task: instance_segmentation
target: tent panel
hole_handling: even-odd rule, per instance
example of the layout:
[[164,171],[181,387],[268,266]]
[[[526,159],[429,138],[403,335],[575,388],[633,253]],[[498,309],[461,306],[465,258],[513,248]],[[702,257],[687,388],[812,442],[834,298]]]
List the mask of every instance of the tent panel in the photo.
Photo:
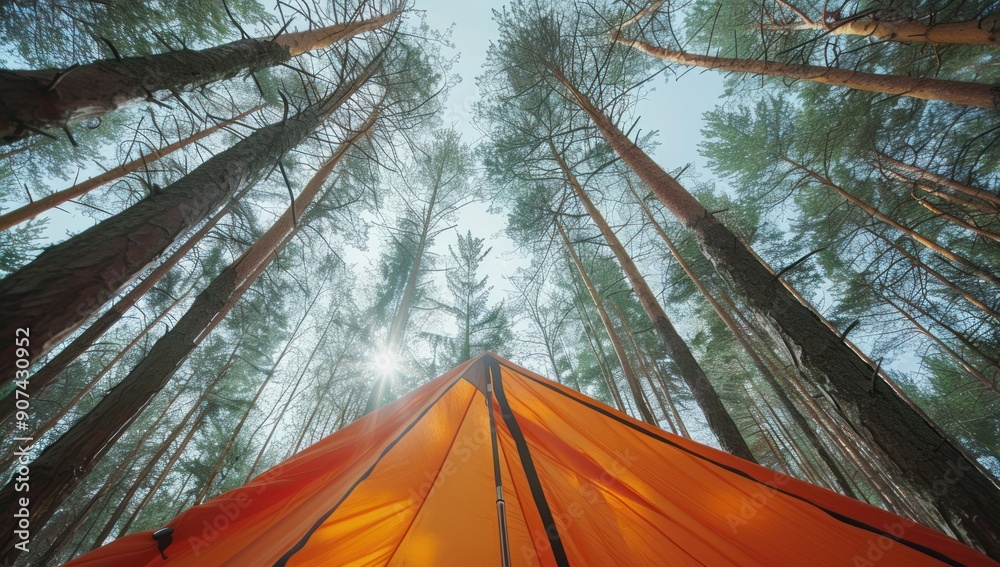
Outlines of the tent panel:
[[162,559],[150,530],[131,534],[67,563],[73,567],[150,567],[203,565],[207,566],[271,564],[299,541],[321,515],[337,502],[392,443],[447,391],[469,365],[471,360],[374,413],[360,419],[260,475],[246,484],[180,514],[166,526],[174,529],[173,542],[166,550],[167,560]]
[[[176,533],[162,560],[149,531],[129,535],[69,563],[74,567],[233,566],[500,565],[489,411],[495,416],[512,563],[516,566],[602,565],[733,565],[748,566],[853,565],[916,566],[949,564],[975,566],[1000,565],[953,539],[892,514],[649,426],[583,395],[488,354],[467,363],[321,441],[241,487],[187,511],[168,524]],[[496,396],[487,410],[485,373],[501,372]],[[554,546],[545,531],[548,522],[559,539]]]
[[[592,524],[598,514],[590,497],[580,493],[581,478],[588,479],[608,503],[617,503],[616,521],[622,534],[633,534],[625,540],[632,557],[626,564],[655,563],[673,565],[852,565],[876,559],[879,565],[946,565],[932,554],[963,564],[982,565],[984,557],[948,537],[883,511],[643,424],[588,398],[504,361],[503,378],[508,400],[524,432],[554,513],[562,516],[570,564],[588,564],[604,556],[615,541],[602,541],[610,529]],[[930,555],[851,523],[862,522],[930,549]],[[609,565],[623,561],[608,557]]]
[[[423,566],[462,565],[475,558],[477,563],[499,565],[501,558],[492,449],[486,400],[482,393],[477,392],[447,459],[435,479],[428,479],[420,485],[420,491],[429,491],[414,520],[408,527],[404,540],[395,552],[389,565]],[[522,525],[508,530],[513,536],[512,547],[530,543],[526,538],[526,531]],[[512,557],[512,565],[519,566],[526,565],[521,557]]]
[[[429,490],[445,466],[479,391],[467,381],[459,380],[451,389],[379,462],[376,466],[311,534],[303,547],[288,558],[287,567],[347,567],[388,564],[429,495]],[[438,542],[423,540],[428,550],[444,542],[445,538]]]

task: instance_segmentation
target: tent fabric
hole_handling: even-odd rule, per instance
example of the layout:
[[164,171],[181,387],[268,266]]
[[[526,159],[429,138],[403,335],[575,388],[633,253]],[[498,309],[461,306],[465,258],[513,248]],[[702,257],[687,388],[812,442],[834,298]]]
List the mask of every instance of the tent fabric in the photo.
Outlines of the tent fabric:
[[[481,355],[324,439],[244,485],[179,515],[166,526],[175,530],[162,558],[151,531],[130,534],[68,563],[73,567],[226,566],[436,566],[501,565],[505,548],[512,566],[622,565],[863,566],[1000,565],[958,541],[906,519],[645,424],[603,404],[491,354]],[[498,511],[498,479],[506,528],[501,532]]]

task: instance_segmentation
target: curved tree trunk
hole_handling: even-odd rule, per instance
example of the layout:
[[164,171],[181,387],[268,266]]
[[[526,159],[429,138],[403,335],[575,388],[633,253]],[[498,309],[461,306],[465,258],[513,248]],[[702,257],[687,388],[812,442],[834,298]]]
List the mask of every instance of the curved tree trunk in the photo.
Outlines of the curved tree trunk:
[[990,109],[996,109],[1000,103],[1000,90],[994,85],[929,78],[915,78],[862,72],[836,68],[750,59],[739,59],[701,55],[657,46],[618,35],[613,35],[612,40],[663,60],[687,66],[693,66],[730,72],[738,72],[800,80],[805,80],[864,91],[929,100],[935,100]]
[[188,137],[146,154],[136,159],[107,171],[64,190],[59,191],[0,216],[0,230],[6,230],[70,200],[81,196],[112,181],[144,168],[150,163],[165,157],[218,131],[263,108],[265,105],[259,105],[228,120],[204,129]]
[[[339,87],[333,94],[295,116],[258,130],[232,147],[209,159],[189,174],[158,193],[64,242],[49,248],[30,263],[0,282],[0,336],[14,336],[16,328],[30,328],[32,358],[37,359],[50,350],[168,249],[171,244],[244,188],[252,185],[268,173],[283,155],[308,137],[374,73],[377,63],[373,62],[367,69]],[[14,375],[15,341],[8,341],[0,347],[0,382],[8,382]]]
[[[144,359],[89,412],[41,453],[32,465],[32,517],[38,525],[42,526],[55,511],[59,504],[92,468],[153,396],[160,390],[198,344],[219,324],[249,286],[275,258],[275,251],[303,225],[296,222],[296,210],[303,214],[320,191],[335,166],[351,146],[372,127],[378,114],[374,110],[363,127],[349,136],[312,178],[292,205],[259,240],[214,279],[198,296],[190,308],[171,330],[159,339]],[[8,519],[0,519],[0,529],[14,530],[8,525],[13,519],[17,495],[10,481],[0,492],[0,510],[9,510]],[[0,557],[12,559],[17,555],[11,540],[0,551]]]
[[[1000,487],[909,404],[893,387],[871,379],[879,374],[806,306],[798,301],[744,243],[636,145],[563,76],[553,70],[557,79],[566,86],[573,98],[591,118],[609,144],[636,173],[678,220],[696,235],[704,254],[720,274],[733,283],[734,289],[782,344],[787,345],[795,362],[820,390],[834,400],[841,414],[869,445],[898,468],[894,472],[906,480],[919,496],[932,502],[951,523],[960,527],[966,537],[995,558],[1000,558]],[[954,479],[953,483],[941,487],[943,478]]]
[[187,90],[285,62],[297,55],[313,49],[319,49],[385,25],[396,18],[398,11],[367,20],[338,24],[315,30],[282,34],[274,38],[244,39],[199,51],[185,50],[142,57],[110,59],[63,70],[43,70],[5,71],[0,74],[0,108],[6,109],[0,115],[0,144],[10,143],[47,130],[65,129],[86,119],[95,118],[124,105],[144,100],[152,100],[157,92]]

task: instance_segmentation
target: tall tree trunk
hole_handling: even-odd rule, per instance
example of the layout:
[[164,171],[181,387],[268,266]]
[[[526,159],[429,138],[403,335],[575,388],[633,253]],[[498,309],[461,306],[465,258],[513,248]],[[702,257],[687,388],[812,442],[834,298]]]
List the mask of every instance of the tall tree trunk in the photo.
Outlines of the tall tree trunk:
[[628,279],[637,298],[642,305],[665,349],[706,417],[709,427],[718,439],[723,449],[732,454],[752,462],[756,462],[750,449],[715,389],[683,339],[676,330],[625,248],[561,156],[550,142],[552,152],[570,186],[611,249]]
[[213,82],[231,78],[244,71],[251,72],[283,63],[304,52],[326,47],[338,41],[347,40],[358,34],[377,29],[395,19],[400,12],[396,11],[372,19],[334,25],[316,30],[288,33],[272,38],[244,39],[199,51],[185,50],[148,56],[110,59],[63,70],[42,70],[6,71],[0,75],[0,107],[6,110],[0,114],[0,144],[10,143],[38,133],[65,128],[85,120],[98,117],[121,106],[143,100],[152,100],[155,93],[162,91],[174,92],[196,88]]
[[990,203],[996,207],[992,212],[997,213],[1000,209],[1000,195],[962,183],[944,176],[898,160],[879,152],[875,152],[875,156],[879,161],[904,174],[908,178],[931,182],[959,193],[974,197]]
[[[441,180],[439,172],[421,222],[421,230],[417,248],[413,255],[413,262],[410,268],[401,298],[387,336],[384,356],[396,359],[401,355],[402,345],[412,306],[421,274],[421,266],[428,242],[435,212],[435,206],[441,185]],[[391,366],[384,375],[376,377],[371,389],[365,410],[365,414],[372,412],[382,404],[393,377],[393,370]]]
[[[107,519],[102,530],[95,540],[93,548],[100,547],[114,530],[115,526],[128,509],[132,499],[155,468],[166,454],[188,424],[191,416],[200,408],[200,404],[191,408],[188,413],[161,444],[157,450],[137,475],[131,486],[120,500],[112,513]],[[185,439],[193,435],[200,422],[204,417],[204,409],[197,419],[195,424],[190,427]]]
[[607,358],[595,326],[589,317],[581,302],[575,301],[576,307],[581,319],[581,323],[584,329],[584,333],[595,359],[602,377],[619,411],[627,414],[627,410],[616,382],[611,372],[608,368]]
[[[90,229],[46,250],[33,261],[0,282],[0,336],[14,336],[16,328],[30,328],[32,359],[42,357],[169,248],[172,243],[203,220],[240,190],[255,183],[286,153],[308,137],[376,71],[377,61],[322,101],[283,121],[260,129],[232,147],[209,159],[189,174],[163,190]],[[15,341],[8,341],[0,349],[0,382],[6,383],[14,376]]]
[[[248,287],[273,260],[275,251],[303,225],[296,222],[296,211],[303,213],[322,188],[325,181],[341,158],[354,143],[371,128],[377,116],[374,110],[362,128],[350,134],[308,183],[292,205],[258,241],[218,275],[195,300],[191,307],[172,329],[159,339],[144,359],[88,413],[71,428],[42,452],[32,465],[32,517],[38,525],[44,525],[59,504],[92,468],[145,405],[164,385],[196,346],[218,325]],[[12,481],[0,491],[0,510],[9,510],[8,519],[0,519],[0,530],[10,528],[17,498]],[[12,541],[7,541],[5,547],[0,547],[0,559],[17,557]]]
[[225,446],[217,455],[215,465],[194,500],[194,505],[201,504],[206,496],[216,477],[222,469],[226,457],[238,438],[248,418],[257,405],[258,400],[268,385],[297,338],[300,330],[315,304],[319,299],[321,293],[317,293],[313,297],[308,306],[302,310],[301,316],[292,330],[280,353],[275,360],[247,405],[246,409],[231,434]]
[[789,474],[793,473],[792,469],[787,460],[783,452],[777,447],[771,431],[765,428],[762,419],[752,405],[747,407],[748,415],[755,425],[760,436],[774,457],[782,472]]
[[857,468],[865,477],[886,508],[896,513],[920,518],[926,523],[930,523],[916,513],[906,500],[887,479],[885,467],[877,463],[885,457],[867,450],[868,443],[844,421],[841,415],[838,420],[822,405],[816,401],[820,398],[825,399],[836,410],[836,403],[822,390],[810,391],[798,377],[801,373],[801,366],[796,366],[797,373],[786,369],[784,359],[776,353],[763,334],[757,332],[752,322],[737,308],[735,303],[724,289],[719,289],[720,294],[728,307],[729,311],[738,317],[744,329],[754,329],[758,337],[758,342],[764,350],[762,358],[775,376],[779,376],[788,390],[795,393],[801,405],[806,408],[812,418],[826,433],[829,438],[835,440],[839,449]]
[[[39,395],[75,360],[89,349],[92,345],[118,322],[122,316],[148,292],[202,240],[250,189],[246,188],[230,200],[195,233],[190,237],[164,261],[84,330],[41,368],[30,377],[30,384],[35,396]],[[14,413],[14,400],[12,392],[0,400],[0,420],[4,420]]]
[[[94,377],[91,381],[87,384],[70,400],[63,403],[61,408],[52,415],[43,423],[31,429],[34,433],[34,438],[40,438],[53,428],[102,380],[125,355],[181,302],[189,295],[190,289],[169,305],[134,338],[117,353]],[[6,468],[10,463],[5,460],[0,469]]]
[[806,418],[793,403],[759,355],[742,328],[715,298],[681,254],[679,250],[656,219],[652,212],[635,190],[630,180],[626,178],[629,189],[644,212],[647,218],[666,245],[677,263],[702,294],[714,311],[724,323],[740,344],[744,351],[751,359],[758,371],[774,392],[782,406],[807,438],[814,449],[836,478],[838,487],[843,494],[857,498],[840,469],[839,465],[813,430]]
[[[134,459],[140,450],[146,447],[146,442],[152,434],[158,431],[161,423],[178,399],[176,395],[168,401],[149,427],[144,431],[97,491],[89,498],[85,507],[77,513],[72,522],[61,530],[59,537],[51,543],[50,547],[38,562],[42,565],[48,565],[53,563],[52,559],[71,543],[74,537],[88,516],[105,494],[116,489],[121,484],[119,480],[123,473],[130,469]],[[184,392],[190,382],[192,374],[178,388],[178,392]],[[94,517],[99,517],[110,502],[109,498]]]
[[146,154],[136,159],[107,171],[64,190],[59,191],[0,216],[0,230],[5,230],[15,225],[33,218],[38,215],[70,200],[81,196],[112,181],[144,168],[150,163],[156,161],[207,137],[219,130],[232,124],[249,115],[262,109],[265,105],[259,105],[228,120],[204,129],[188,137]]
[[671,413],[660,391],[657,390],[654,377],[654,373],[645,357],[644,352],[640,349],[632,332],[628,325],[626,317],[620,307],[616,303],[615,308],[623,329],[629,341],[635,359],[638,363],[641,373],[645,376],[647,384],[649,385],[665,419],[669,426],[672,433],[679,434],[672,418]]
[[945,276],[925,263],[915,254],[908,251],[902,246],[891,240],[879,231],[867,229],[869,233],[874,235],[880,239],[909,260],[912,265],[933,277],[960,296],[966,301],[978,308],[991,317],[998,323],[1000,323],[1000,315],[995,310],[976,298]]
[[805,166],[786,158],[782,158],[787,162],[797,168],[823,185],[832,189],[849,202],[855,205],[868,214],[901,232],[920,244],[932,250],[941,256],[960,266],[981,279],[994,285],[1000,287],[1000,276],[992,273],[979,266],[967,258],[941,245],[934,240],[919,233],[881,212],[872,205],[847,191],[829,179]]
[[790,349],[792,358],[806,376],[836,404],[839,412],[875,451],[896,467],[894,473],[905,479],[920,497],[932,501],[951,524],[960,526],[964,536],[995,558],[1000,558],[1000,491],[996,483],[900,396],[895,389],[878,381],[878,372],[855,352],[804,304],[799,302],[745,244],[622,132],[616,124],[581,94],[559,73],[555,77],[568,88],[572,97],[591,118],[610,145],[681,223],[695,234],[704,253],[717,271],[730,281],[741,298],[773,332],[777,341]]
[[598,291],[589,277],[579,257],[576,253],[560,222],[555,218],[555,223],[566,247],[567,253],[576,267],[585,286],[593,301],[610,339],[624,373],[639,414],[642,420],[655,426],[657,422],[652,412],[646,403],[642,395],[641,386],[636,376],[620,338],[614,328],[613,323],[604,306]]
[[665,399],[678,428],[681,436],[690,439],[692,438],[674,401],[669,388],[668,382],[663,372],[652,355],[647,352],[654,374],[656,375],[660,390]]
[[921,20],[908,18],[882,18],[878,12],[867,12],[843,17],[823,11],[821,21],[815,21],[809,18],[799,9],[784,0],[778,0],[778,3],[795,12],[800,19],[799,23],[762,26],[767,29],[784,30],[812,30],[834,35],[860,36],[885,41],[908,43],[928,43],[938,45],[956,44],[961,45],[989,45],[996,46],[1000,40],[1000,16],[993,14],[980,19],[974,19],[952,22],[939,22],[925,23]]
[[929,100],[935,100],[996,110],[1000,104],[1000,91],[995,85],[929,78],[919,78],[871,73],[828,67],[751,59],[741,59],[701,55],[659,46],[613,34],[612,40],[663,60],[687,66],[693,66],[730,72],[748,73],[799,80],[805,80],[864,91]]

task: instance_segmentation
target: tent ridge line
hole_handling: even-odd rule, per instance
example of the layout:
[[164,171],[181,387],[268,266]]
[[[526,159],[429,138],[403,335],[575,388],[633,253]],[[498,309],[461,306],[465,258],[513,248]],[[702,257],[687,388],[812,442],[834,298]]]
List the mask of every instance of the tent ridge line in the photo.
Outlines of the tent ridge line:
[[788,491],[780,487],[769,484],[744,471],[722,463],[693,451],[651,431],[649,431],[584,400],[579,399],[549,384],[543,382],[523,372],[517,372],[526,378],[565,397],[606,416],[630,428],[691,455],[758,484],[762,485],[812,506],[841,522],[890,539],[953,567],[968,567],[967,565],[941,552],[893,534],[844,514],[829,509],[800,495]]
[[541,518],[556,564],[560,567],[569,567],[569,562],[559,534],[557,526],[546,498],[525,439],[506,397],[501,377],[500,362],[491,354],[484,355],[487,367],[495,379],[491,380],[495,387],[494,393],[501,410],[502,417],[516,445],[522,469],[529,485],[536,508]]
[[322,515],[298,542],[273,564],[273,567],[286,567],[287,563],[292,556],[303,548],[311,537],[353,492],[363,481],[367,479],[382,460],[395,446],[402,438],[406,436],[445,395],[451,391],[464,375],[464,371],[452,380],[451,384],[422,409],[415,419],[410,423],[385,447],[381,453],[371,465],[348,489],[332,508]]

